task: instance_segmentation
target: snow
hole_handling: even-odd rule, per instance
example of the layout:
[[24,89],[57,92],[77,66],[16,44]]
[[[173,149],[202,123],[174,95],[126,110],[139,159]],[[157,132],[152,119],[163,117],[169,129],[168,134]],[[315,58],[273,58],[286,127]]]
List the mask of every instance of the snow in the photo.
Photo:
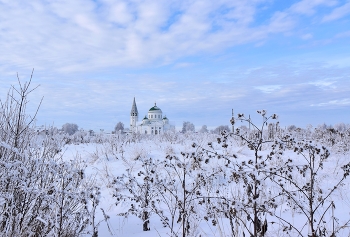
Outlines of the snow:
[[[216,142],[212,136],[205,137],[193,135],[183,139],[174,139],[175,141],[165,139],[145,138],[133,142],[117,141],[110,141],[102,143],[92,143],[73,145],[65,145],[63,159],[68,160],[76,159],[78,154],[80,159],[85,162],[87,166],[85,172],[86,177],[90,177],[100,189],[101,193],[101,199],[96,214],[96,218],[100,223],[98,230],[99,236],[116,236],[120,237],[135,236],[145,237],[164,236],[171,236],[170,228],[165,228],[157,215],[153,214],[150,219],[150,231],[142,231],[142,220],[135,216],[131,215],[126,218],[118,215],[126,210],[126,207],[122,205],[117,206],[115,197],[113,197],[114,187],[111,181],[114,177],[120,176],[126,173],[128,168],[132,167],[132,169],[137,170],[141,168],[140,163],[135,161],[139,157],[151,158],[154,160],[164,160],[167,155],[171,154],[180,155],[180,151],[187,152],[191,152],[196,149],[191,147],[194,141],[201,146],[207,146],[208,141]],[[335,185],[334,180],[339,179],[342,174],[340,167],[347,162],[347,153],[331,155],[329,159],[325,164],[320,176],[322,183],[326,190],[330,190]],[[335,191],[330,200],[335,203],[334,215],[338,218],[336,221],[339,225],[346,222],[349,216],[350,204],[348,191],[350,182],[346,180],[339,190]],[[196,236],[231,236],[228,218],[218,218],[219,222],[214,227],[211,221],[200,220],[194,224],[198,225],[197,229],[192,234]],[[276,210],[278,214],[296,226],[300,228],[299,230],[306,236],[308,229],[306,222],[306,218],[297,210],[293,211],[286,201],[280,205]],[[237,154],[239,160],[248,160],[252,156],[253,152],[245,146],[242,146],[237,142],[232,144],[225,150],[216,144],[214,148],[220,154],[228,153],[233,154]],[[267,236],[287,236],[278,225],[270,223]],[[301,157],[294,152],[285,152],[284,156],[293,160],[296,164],[302,162]],[[222,161],[211,159],[210,166],[214,168],[219,165]],[[277,223],[280,221],[274,217],[267,215],[268,221]],[[180,225],[176,224],[175,229],[179,235],[181,232]],[[102,209],[109,218],[106,222],[102,210]],[[264,149],[261,153],[265,156],[269,151]],[[267,191],[277,187],[266,187]],[[344,234],[349,233],[349,230],[341,232]],[[331,221],[329,215],[327,215],[327,221]]]

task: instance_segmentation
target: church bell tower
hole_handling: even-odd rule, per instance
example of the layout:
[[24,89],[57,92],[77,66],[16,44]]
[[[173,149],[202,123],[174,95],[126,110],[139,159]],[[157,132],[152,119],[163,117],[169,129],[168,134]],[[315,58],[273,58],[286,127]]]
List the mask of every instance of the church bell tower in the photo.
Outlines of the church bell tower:
[[130,122],[130,129],[132,132],[136,132],[137,128],[138,116],[138,112],[136,104],[135,97],[134,98],[133,103],[131,111]]

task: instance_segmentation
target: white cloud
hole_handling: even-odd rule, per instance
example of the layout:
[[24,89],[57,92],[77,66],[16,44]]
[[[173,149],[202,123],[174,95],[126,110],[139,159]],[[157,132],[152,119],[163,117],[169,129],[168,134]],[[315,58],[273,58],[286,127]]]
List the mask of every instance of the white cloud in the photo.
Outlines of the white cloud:
[[300,14],[311,15],[315,14],[316,10],[315,8],[319,6],[325,6],[329,7],[333,6],[337,4],[337,1],[335,0],[302,0],[292,5],[290,9],[293,12]]
[[313,35],[309,33],[303,35],[300,37],[304,40],[308,40],[313,38]]
[[285,13],[275,13],[267,23],[255,22],[256,26],[250,26],[254,22],[258,5],[262,4],[268,0],[235,1],[227,0],[212,1],[206,0],[184,1],[113,1],[105,0],[100,2],[92,1],[58,1],[49,2],[38,0],[33,3],[27,2],[19,4],[15,1],[1,4],[0,29],[1,50],[0,63],[19,68],[31,69],[32,67],[65,72],[71,72],[121,66],[133,67],[155,62],[166,63],[173,62],[179,58],[204,52],[213,52],[237,45],[253,42],[260,42],[272,33],[277,33],[291,30],[294,25],[293,19]]
[[311,106],[316,106],[320,107],[329,106],[333,107],[336,106],[345,106],[350,105],[350,99],[348,98],[344,98],[346,99],[332,100],[327,102],[315,104],[311,104]]
[[334,37],[337,38],[345,38],[350,37],[350,31],[346,31],[344,32],[339,33]]
[[194,63],[184,62],[179,62],[181,63],[176,63],[174,66],[174,68],[185,68],[190,67],[196,65]]
[[350,14],[350,2],[347,2],[347,3],[341,6],[334,9],[333,10],[331,13],[325,16],[324,16],[322,21],[325,22],[333,21],[341,18],[349,14]]
[[131,23],[134,19],[133,12],[131,12],[129,8],[128,10],[128,6],[127,2],[123,1],[111,1],[107,3],[104,10],[107,15],[108,21],[123,26],[125,26]]
[[266,85],[262,86],[258,86],[254,88],[257,89],[263,92],[264,93],[271,93],[277,90],[280,90],[281,89],[281,85]]
[[309,82],[308,84],[316,86],[322,88],[336,88],[335,84],[336,82],[336,80],[323,79],[325,80],[320,80]]

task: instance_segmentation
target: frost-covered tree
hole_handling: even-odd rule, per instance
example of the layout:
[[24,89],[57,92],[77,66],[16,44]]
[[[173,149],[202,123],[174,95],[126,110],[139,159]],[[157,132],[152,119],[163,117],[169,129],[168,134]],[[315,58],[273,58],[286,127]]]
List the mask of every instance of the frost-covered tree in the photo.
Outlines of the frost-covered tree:
[[340,132],[342,132],[346,131],[347,127],[344,123],[338,123],[334,125],[334,128]]
[[298,128],[294,125],[291,125],[287,127],[287,129],[290,133],[291,132],[297,129]]
[[195,128],[194,124],[188,121],[185,121],[183,122],[182,133],[190,132],[194,132],[195,130]]
[[328,124],[322,123],[324,124],[319,124],[317,127],[317,129],[321,130],[325,130],[331,126],[326,125]]
[[115,127],[114,130],[116,132],[120,132],[118,131],[123,132],[124,130],[124,124],[122,122],[118,122]]
[[207,125],[203,125],[201,129],[198,131],[201,133],[207,133],[208,132]]
[[78,131],[78,125],[73,123],[67,123],[62,126],[62,130],[66,133],[70,135],[72,135],[76,132]]
[[228,125],[221,125],[219,126],[213,130],[213,133],[217,134],[221,134],[221,132],[226,131],[226,132],[230,132],[230,129]]

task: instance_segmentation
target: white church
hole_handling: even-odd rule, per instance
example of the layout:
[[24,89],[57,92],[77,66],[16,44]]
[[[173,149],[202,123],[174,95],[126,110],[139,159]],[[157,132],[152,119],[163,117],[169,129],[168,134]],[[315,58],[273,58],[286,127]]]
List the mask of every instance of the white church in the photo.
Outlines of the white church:
[[151,108],[149,109],[148,114],[148,115],[143,118],[142,122],[138,123],[138,112],[135,99],[134,97],[132,108],[131,110],[130,123],[130,132],[144,134],[160,134],[169,130],[175,129],[174,128],[174,126],[170,125],[167,117],[162,115],[162,111],[156,104]]

